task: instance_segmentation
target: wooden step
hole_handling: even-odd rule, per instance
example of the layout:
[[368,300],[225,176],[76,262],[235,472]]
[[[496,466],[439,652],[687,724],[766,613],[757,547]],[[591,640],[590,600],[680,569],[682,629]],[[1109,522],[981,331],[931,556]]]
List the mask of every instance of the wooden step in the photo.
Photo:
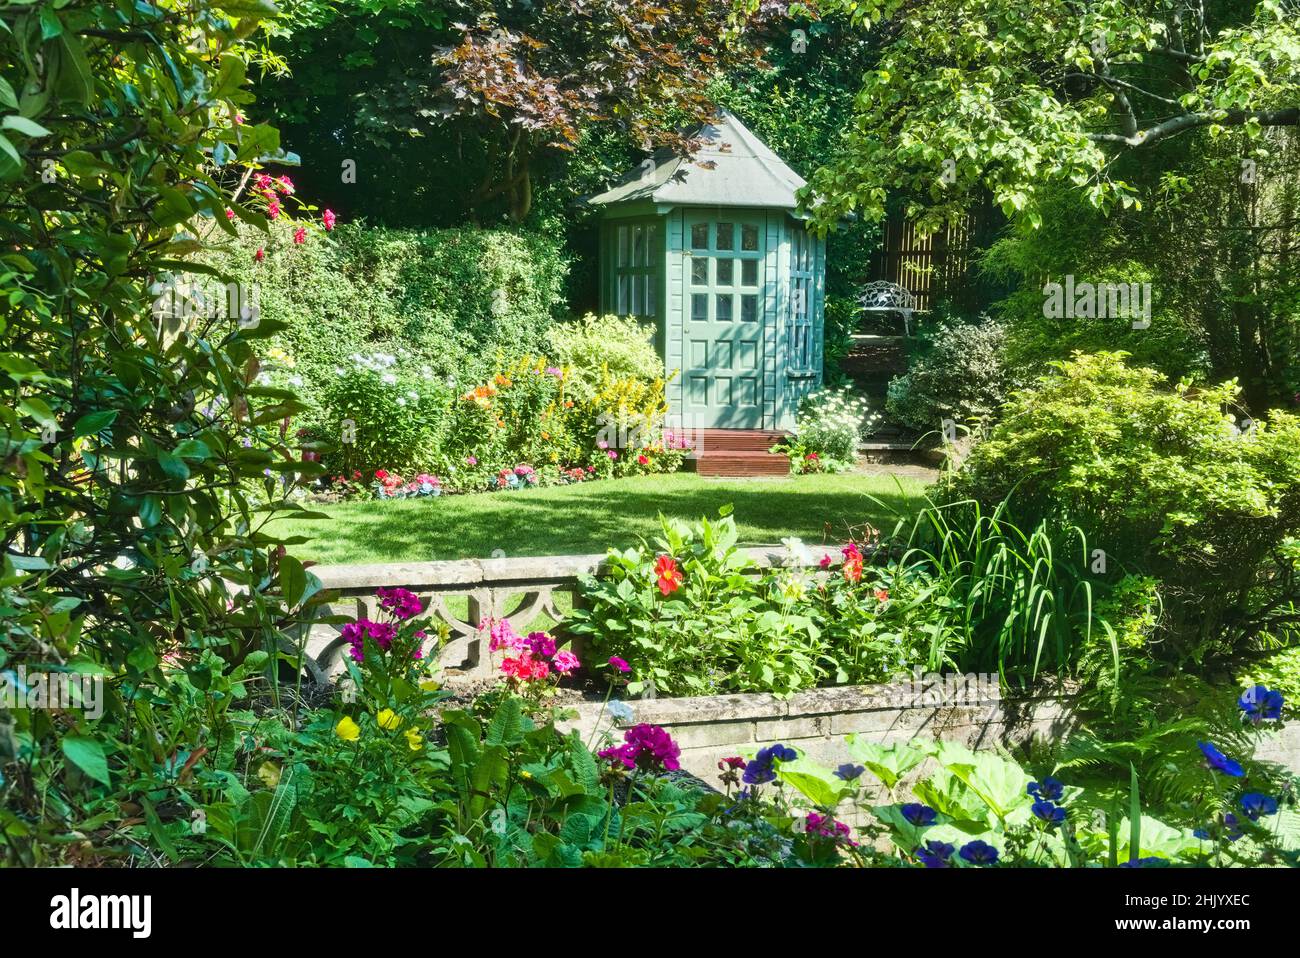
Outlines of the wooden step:
[[703,476],[781,476],[788,475],[790,471],[790,462],[787,456],[753,451],[712,451],[705,454],[695,462],[696,473]]
[[788,436],[786,432],[773,430],[703,429],[695,434],[695,446],[700,456],[708,456],[713,451],[759,452],[764,454],[775,444]]

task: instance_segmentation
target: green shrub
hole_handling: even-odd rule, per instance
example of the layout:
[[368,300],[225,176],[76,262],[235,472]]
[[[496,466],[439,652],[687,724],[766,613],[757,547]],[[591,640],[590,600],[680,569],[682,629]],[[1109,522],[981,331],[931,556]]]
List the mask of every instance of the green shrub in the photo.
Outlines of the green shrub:
[[[424,231],[396,230],[344,223],[325,238],[299,246],[282,236],[270,244],[245,230],[239,243],[218,260],[237,280],[258,285],[261,319],[286,325],[274,341],[295,359],[308,401],[353,353],[390,352],[412,368],[429,367],[434,375],[470,381],[490,371],[500,351],[513,355],[543,351],[552,317],[563,308],[561,292],[567,264],[557,242],[538,234],[467,227]],[[268,253],[259,263],[251,252],[264,245]]]
[[870,412],[868,401],[848,385],[816,391],[802,398],[792,438],[773,447],[790,455],[792,470],[797,473],[836,472],[850,469],[856,464],[858,446],[863,436],[873,430],[879,418]]
[[944,322],[924,335],[925,346],[910,362],[908,371],[889,383],[886,412],[894,421],[923,432],[940,429],[944,420],[962,423],[993,416],[1005,400],[1012,385],[1012,378],[1003,360],[1007,332],[1002,325],[983,317],[978,323]]
[[1236,424],[1228,413],[1239,391],[1233,382],[1197,390],[1182,382],[1171,389],[1155,370],[1128,367],[1122,354],[1077,355],[1014,396],[989,438],[977,446],[960,471],[943,481],[942,493],[991,505],[1012,497],[1016,516],[1031,523],[1044,519],[1078,526],[1110,562],[1126,564],[1159,579],[1165,612],[1161,625],[1166,651],[1176,661],[1199,658],[1213,650],[1223,651],[1255,634],[1251,596],[1270,571],[1269,556],[1300,529],[1300,418],[1278,412],[1261,422]]
[[599,316],[588,314],[581,319],[554,324],[548,332],[548,357],[558,366],[568,368],[571,376],[569,384],[573,398],[586,400],[594,396],[601,383],[601,370],[606,369],[612,378],[631,378],[651,381],[665,377],[665,366],[655,346],[653,326],[634,320],[613,315]]

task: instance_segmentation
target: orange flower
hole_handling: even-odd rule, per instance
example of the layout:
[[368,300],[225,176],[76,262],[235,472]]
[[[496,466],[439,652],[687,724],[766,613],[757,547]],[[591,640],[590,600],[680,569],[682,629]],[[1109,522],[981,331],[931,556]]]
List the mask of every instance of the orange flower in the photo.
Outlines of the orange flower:
[[889,593],[888,589],[878,588],[873,591],[874,596],[879,602],[883,603],[889,600]]

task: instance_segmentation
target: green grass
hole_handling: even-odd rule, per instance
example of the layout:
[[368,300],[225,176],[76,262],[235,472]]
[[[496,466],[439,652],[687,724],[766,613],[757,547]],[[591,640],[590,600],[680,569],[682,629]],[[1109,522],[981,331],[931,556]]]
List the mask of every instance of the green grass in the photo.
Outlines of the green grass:
[[889,532],[899,513],[913,514],[922,506],[923,482],[914,478],[852,474],[763,479],[706,479],[687,472],[513,492],[475,494],[393,502],[359,502],[314,508],[331,516],[320,520],[284,519],[274,525],[276,534],[308,538],[290,549],[298,557],[326,564],[369,563],[487,557],[500,549],[506,556],[604,553],[609,547],[628,548],[659,532],[658,513],[687,519],[716,515],[720,506],[732,503],[743,545],[777,544],[783,537],[798,536],[810,544],[844,540],[868,523]]

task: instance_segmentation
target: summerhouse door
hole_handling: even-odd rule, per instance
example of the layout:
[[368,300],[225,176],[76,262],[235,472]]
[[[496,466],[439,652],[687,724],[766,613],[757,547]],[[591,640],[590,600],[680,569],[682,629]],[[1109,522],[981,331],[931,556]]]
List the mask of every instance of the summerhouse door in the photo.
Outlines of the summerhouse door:
[[685,214],[685,286],[683,328],[683,401],[684,425],[700,428],[757,428],[762,426],[764,321],[764,230],[761,216]]

